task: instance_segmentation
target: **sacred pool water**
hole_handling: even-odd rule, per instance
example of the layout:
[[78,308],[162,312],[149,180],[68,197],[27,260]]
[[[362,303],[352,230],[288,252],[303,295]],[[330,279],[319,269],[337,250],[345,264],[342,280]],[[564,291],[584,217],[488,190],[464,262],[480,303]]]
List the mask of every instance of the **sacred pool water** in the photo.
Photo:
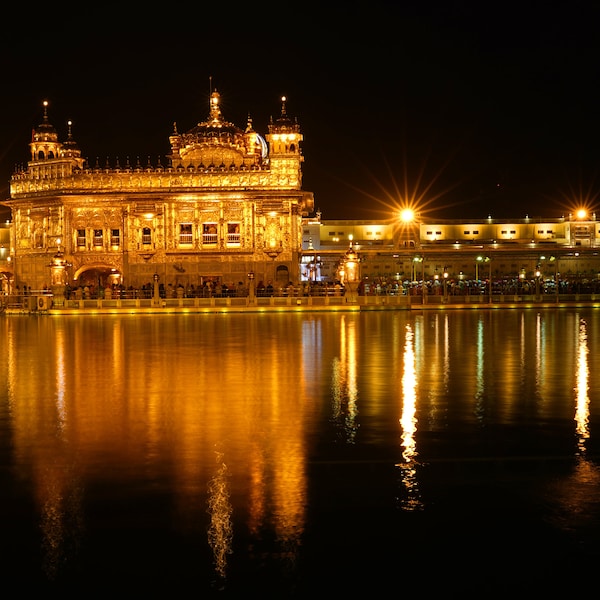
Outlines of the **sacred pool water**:
[[577,589],[598,567],[600,523],[600,383],[599,379],[600,329],[596,309],[541,309],[348,313],[71,316],[5,316],[0,318],[0,503],[2,519],[2,569],[6,589],[76,593],[80,596],[168,593],[170,597],[188,596],[302,598],[318,593],[398,597],[414,592],[481,597]]

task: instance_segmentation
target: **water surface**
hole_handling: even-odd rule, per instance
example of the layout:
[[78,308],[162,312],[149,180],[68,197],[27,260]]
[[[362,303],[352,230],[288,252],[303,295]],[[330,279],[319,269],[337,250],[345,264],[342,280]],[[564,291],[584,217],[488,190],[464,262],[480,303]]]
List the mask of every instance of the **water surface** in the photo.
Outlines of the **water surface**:
[[595,309],[504,310],[347,313],[77,316],[6,316],[0,319],[0,497],[4,580],[22,589],[76,593],[84,597],[115,591],[144,594],[164,591],[174,597],[188,596],[301,598],[320,593],[369,593],[376,597],[401,597],[407,593],[442,592],[451,597],[482,597],[514,591],[577,590],[579,578],[591,576],[600,557],[599,384],[597,379],[600,332]]

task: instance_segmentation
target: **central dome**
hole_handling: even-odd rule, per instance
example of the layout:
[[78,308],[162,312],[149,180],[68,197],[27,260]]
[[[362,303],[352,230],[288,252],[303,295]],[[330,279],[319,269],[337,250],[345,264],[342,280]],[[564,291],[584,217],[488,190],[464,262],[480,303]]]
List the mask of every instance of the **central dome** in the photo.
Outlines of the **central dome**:
[[245,131],[234,124],[223,119],[220,107],[220,94],[215,90],[210,97],[210,114],[207,120],[199,123],[184,134],[179,134],[176,130],[170,139],[172,152],[170,158],[174,168],[181,167],[187,169],[200,169],[213,167],[228,168],[253,168],[260,167],[267,159],[267,145],[263,138],[253,130],[250,118]]
[[223,120],[220,108],[220,95],[216,90],[211,94],[210,101],[210,112],[209,119],[203,122],[199,123],[193,128],[186,133],[190,136],[195,136],[200,139],[204,137],[213,138],[222,138],[225,143],[233,139],[237,136],[243,136],[243,130],[232,123]]

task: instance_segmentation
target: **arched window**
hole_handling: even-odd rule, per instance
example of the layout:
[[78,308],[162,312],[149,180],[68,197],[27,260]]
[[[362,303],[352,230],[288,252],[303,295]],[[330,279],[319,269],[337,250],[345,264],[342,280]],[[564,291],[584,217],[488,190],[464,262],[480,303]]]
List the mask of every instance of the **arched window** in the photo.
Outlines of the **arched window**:
[[149,227],[144,227],[142,230],[142,243],[145,245],[149,245],[152,243],[152,239],[151,230]]

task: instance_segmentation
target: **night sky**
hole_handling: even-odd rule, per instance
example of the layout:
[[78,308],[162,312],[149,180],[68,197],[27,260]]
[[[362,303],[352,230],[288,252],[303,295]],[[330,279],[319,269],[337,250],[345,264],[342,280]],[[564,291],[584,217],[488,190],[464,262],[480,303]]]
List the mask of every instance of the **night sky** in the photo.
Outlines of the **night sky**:
[[16,165],[28,161],[31,129],[42,121],[42,100],[50,101],[49,118],[64,140],[67,120],[73,120],[73,135],[92,166],[117,159],[155,163],[169,152],[168,138],[176,121],[180,133],[207,119],[210,85],[221,93],[223,117],[243,128],[249,114],[256,130],[265,135],[270,116],[279,116],[281,95],[286,95],[288,115],[297,118],[304,136],[304,188],[315,193],[315,205],[325,219],[389,219],[404,200],[415,202],[428,219],[558,217],[582,203],[593,209],[598,203],[600,152],[599,84],[600,58],[600,3],[575,0],[567,2],[324,2],[318,10],[309,3],[244,6],[202,4],[196,8],[162,6],[151,16],[147,3],[138,13],[120,14],[117,28],[115,14],[103,5],[68,17],[55,12],[6,24],[0,43],[0,65],[3,81],[0,103],[0,179],[2,199],[9,197],[8,183]]

